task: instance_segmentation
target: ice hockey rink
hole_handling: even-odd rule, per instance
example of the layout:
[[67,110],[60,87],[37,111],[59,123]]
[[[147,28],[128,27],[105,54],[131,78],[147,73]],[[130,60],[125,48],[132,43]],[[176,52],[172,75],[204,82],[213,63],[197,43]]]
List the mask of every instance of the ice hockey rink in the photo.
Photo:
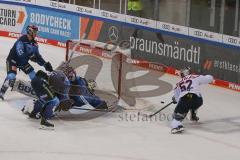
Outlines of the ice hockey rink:
[[[139,118],[136,110],[128,111],[122,111],[111,113],[102,113],[93,118],[81,118],[80,114],[73,118],[61,116],[54,119],[55,131],[42,130],[38,129],[40,121],[28,119],[26,115],[22,114],[21,109],[30,98],[15,92],[7,92],[5,101],[0,101],[0,160],[94,160],[174,160],[178,159],[183,160],[202,160],[207,159],[211,160],[240,159],[240,94],[237,92],[210,85],[206,85],[201,87],[204,100],[204,104],[200,109],[198,113],[200,119],[199,123],[193,123],[187,120],[184,123],[186,129],[184,134],[174,135],[170,134],[169,119],[165,118],[150,121],[146,121],[140,117]],[[56,68],[64,59],[65,54],[65,49],[47,45],[40,44],[40,52],[47,61],[49,60]],[[7,55],[15,40],[15,39],[0,37],[0,69],[1,85],[6,75],[5,66],[5,60]],[[149,112],[154,112],[171,101],[172,93],[170,92],[161,96],[149,98],[149,104],[141,104],[146,107],[151,106]],[[161,79],[174,85],[179,79],[178,77],[166,74]],[[170,117],[175,105],[172,105],[161,112],[167,117]],[[16,78],[25,79],[28,77],[20,72]],[[38,69],[41,69],[37,65],[33,65]]]

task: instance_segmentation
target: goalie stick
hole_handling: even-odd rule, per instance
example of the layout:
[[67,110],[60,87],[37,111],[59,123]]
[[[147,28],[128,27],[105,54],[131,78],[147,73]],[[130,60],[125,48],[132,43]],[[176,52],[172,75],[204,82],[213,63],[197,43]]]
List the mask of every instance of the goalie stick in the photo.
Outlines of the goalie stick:
[[86,106],[80,106],[82,107],[75,106],[70,109],[69,110],[70,113],[74,114],[78,114],[85,113],[84,111],[90,111],[105,112],[113,112],[117,111],[114,109],[118,108],[118,104],[117,106],[118,101],[119,100],[115,101],[110,105],[108,105],[108,109],[99,109],[95,108],[89,104],[86,104],[87,107],[92,107],[90,108],[83,108]]

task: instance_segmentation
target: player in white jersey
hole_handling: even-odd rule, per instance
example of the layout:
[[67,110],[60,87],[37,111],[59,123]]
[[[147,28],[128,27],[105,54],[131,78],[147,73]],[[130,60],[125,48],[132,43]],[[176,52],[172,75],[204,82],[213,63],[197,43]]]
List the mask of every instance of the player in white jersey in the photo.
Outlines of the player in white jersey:
[[205,84],[207,84],[213,82],[213,76],[209,75],[197,75],[191,74],[190,68],[188,67],[180,71],[181,81],[177,83],[175,88],[174,91],[173,102],[177,105],[174,111],[173,115],[173,119],[171,123],[171,133],[175,134],[184,131],[184,128],[182,124],[183,119],[184,119],[189,111],[191,112],[190,120],[194,121],[198,121],[199,119],[196,114],[197,109],[203,104],[203,101],[202,96],[200,90],[200,85]]

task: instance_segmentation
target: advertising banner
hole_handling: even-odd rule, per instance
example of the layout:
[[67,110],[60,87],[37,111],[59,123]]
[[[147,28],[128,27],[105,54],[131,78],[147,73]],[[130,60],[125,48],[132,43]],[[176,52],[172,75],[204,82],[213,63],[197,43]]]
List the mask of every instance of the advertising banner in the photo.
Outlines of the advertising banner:
[[[35,4],[36,2],[36,0],[0,0],[2,1],[6,1],[15,2],[22,3],[31,4]],[[42,1],[44,0],[40,0]]]
[[239,50],[235,49],[226,48],[209,45],[205,44],[206,48],[204,50],[204,54],[202,54],[201,61],[201,71],[204,73],[212,74],[217,77],[216,78],[240,84],[240,54]]
[[37,8],[27,8],[27,12],[28,16],[24,27],[25,27],[29,24],[34,24],[38,26],[39,28],[39,36],[42,37],[50,39],[54,39],[63,42],[67,41],[69,39],[78,39],[79,37],[79,30],[80,26],[79,21],[79,16],[72,15],[54,11]]
[[[238,49],[234,48],[229,48],[222,46],[213,44],[206,41],[199,41],[195,39],[184,36],[179,36],[171,34],[167,34],[166,32],[155,32],[142,29],[137,29],[133,27],[128,26],[116,23],[106,22],[93,19],[89,18],[85,18],[81,23],[86,29],[81,31],[85,34],[85,38],[102,42],[106,43],[115,44],[119,46],[131,48],[131,54],[133,59],[143,60],[165,65],[180,69],[189,65],[195,73],[200,74],[212,74],[215,78],[228,81],[235,83],[240,83],[240,54]],[[101,27],[97,27],[100,31],[94,39],[90,36],[92,28],[94,28],[95,21],[100,21],[97,23],[101,23]],[[184,28],[180,28],[176,30],[178,31],[185,32]],[[174,26],[175,30],[178,26]],[[128,42],[128,45],[125,44]]]
[[23,29],[23,25],[25,24],[27,17],[27,15],[25,7],[12,5],[5,4],[1,4],[0,7],[0,30],[3,31],[9,31],[19,33],[21,33]]
[[[17,38],[21,34],[25,34],[25,29],[28,24],[36,24],[39,28],[39,34],[38,41],[42,43],[50,44],[64,47],[66,40],[83,38],[102,42],[106,44],[113,44],[119,46],[123,49],[131,50],[132,58],[166,65],[172,68],[170,72],[174,74],[175,70],[186,66],[190,66],[196,74],[212,74],[216,79],[215,84],[239,91],[240,78],[240,55],[239,50],[240,42],[240,38],[183,26],[140,18],[99,10],[91,8],[78,6],[52,1],[45,3],[47,1],[23,0],[17,0],[15,1],[27,4],[23,6],[12,4],[13,5],[0,3],[0,35]],[[66,10],[85,15],[85,16],[78,15],[63,11]],[[100,19],[88,18],[87,15],[104,18]],[[39,6],[27,5],[32,3],[38,4]],[[39,7],[44,6],[45,8]]]
[[56,11],[54,11],[38,8],[34,8],[22,6],[18,6],[5,4],[1,4],[0,9],[0,30],[2,31],[6,31],[25,34],[26,33],[25,29],[29,24],[33,24],[39,27],[39,32],[38,36],[43,38],[52,39],[62,42],[66,42],[69,39],[79,39],[80,27],[79,20],[79,16],[75,15],[71,15],[69,14]]
[[193,39],[186,37],[179,37],[172,35],[168,35],[163,33],[159,33],[143,30],[139,30],[137,36],[130,36],[131,49],[133,58],[146,60],[148,61],[160,63],[179,69],[188,66],[192,68],[194,73],[201,74],[212,74],[215,78],[225,80],[236,83],[240,83],[240,54],[238,49],[234,48],[227,48],[223,46],[218,46],[214,44],[208,43],[204,41],[197,41]]

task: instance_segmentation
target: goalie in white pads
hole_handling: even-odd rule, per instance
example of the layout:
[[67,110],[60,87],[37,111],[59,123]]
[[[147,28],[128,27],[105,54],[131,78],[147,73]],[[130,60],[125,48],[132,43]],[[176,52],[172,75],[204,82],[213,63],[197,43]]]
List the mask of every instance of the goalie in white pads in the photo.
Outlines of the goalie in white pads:
[[198,121],[199,119],[196,114],[197,109],[203,104],[203,99],[200,90],[200,85],[205,84],[212,83],[214,79],[213,80],[213,76],[209,75],[197,75],[191,74],[191,71],[189,67],[185,68],[180,71],[181,81],[177,83],[175,88],[174,91],[173,102],[177,105],[174,111],[173,115],[173,119],[171,123],[171,132],[172,134],[184,132],[184,128],[182,122],[183,120],[186,116],[189,111],[190,111],[190,120],[193,121]]

